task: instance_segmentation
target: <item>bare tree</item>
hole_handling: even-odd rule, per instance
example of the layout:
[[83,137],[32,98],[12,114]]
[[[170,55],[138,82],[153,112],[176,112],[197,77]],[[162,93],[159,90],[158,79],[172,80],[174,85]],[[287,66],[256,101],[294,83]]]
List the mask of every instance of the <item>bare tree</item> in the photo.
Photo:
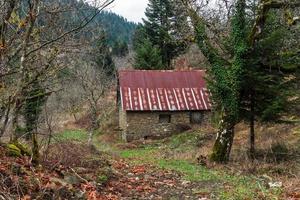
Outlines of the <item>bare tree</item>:
[[101,100],[105,99],[105,95],[113,84],[113,81],[111,77],[107,76],[107,72],[102,68],[97,67],[95,63],[82,63],[73,69],[74,77],[78,82],[83,92],[82,94],[84,99],[86,99],[88,106],[89,119],[91,120],[91,124],[89,128],[89,139],[88,144],[91,145],[93,134],[100,126],[99,112],[105,109],[101,107]]
[[[65,66],[61,65],[60,58],[71,50],[75,35],[88,26],[99,13],[115,0],[103,0],[94,2],[95,8],[93,12],[89,12],[87,16],[82,12],[81,16],[78,15],[76,23],[63,20],[65,15],[80,10],[75,3],[72,5],[66,5],[62,7],[59,1],[30,0],[26,1],[14,0],[5,0],[0,3],[1,10],[0,13],[0,106],[1,110],[0,121],[3,121],[1,128],[0,137],[4,134],[10,117],[12,122],[12,130],[11,141],[16,141],[18,138],[15,131],[17,129],[22,109],[26,100],[35,97],[24,96],[25,93],[33,87],[33,83],[39,82],[44,88],[44,94],[39,94],[46,96],[56,91],[55,84],[57,75]],[[35,132],[32,138],[33,147],[38,150]]]

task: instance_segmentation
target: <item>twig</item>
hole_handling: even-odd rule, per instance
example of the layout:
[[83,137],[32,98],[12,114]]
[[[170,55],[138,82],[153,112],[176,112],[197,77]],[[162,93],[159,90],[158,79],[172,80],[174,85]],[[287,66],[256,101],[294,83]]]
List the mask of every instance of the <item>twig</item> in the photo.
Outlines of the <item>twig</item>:
[[86,183],[89,183],[89,181],[88,181],[79,175],[74,169],[70,167],[70,169],[78,178]]

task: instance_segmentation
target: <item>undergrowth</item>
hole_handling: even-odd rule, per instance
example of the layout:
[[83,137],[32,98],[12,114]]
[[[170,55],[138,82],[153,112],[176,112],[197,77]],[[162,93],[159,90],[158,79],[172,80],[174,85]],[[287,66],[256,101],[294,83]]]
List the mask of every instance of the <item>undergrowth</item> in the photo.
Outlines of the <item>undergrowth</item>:
[[88,139],[88,135],[85,131],[81,130],[66,130],[62,132],[55,135],[54,139],[61,142],[62,141],[78,141],[82,142],[83,141],[87,141]]
[[201,136],[197,133],[192,132],[185,135],[176,135],[166,141],[161,142],[164,144],[158,145],[159,141],[156,143],[147,145],[143,145],[139,148],[133,149],[120,150],[120,156],[125,159],[130,160],[130,162],[137,164],[149,164],[162,169],[172,170],[182,174],[184,180],[203,183],[203,187],[198,189],[201,191],[205,190],[210,191],[214,199],[230,199],[235,200],[242,199],[278,199],[278,198],[282,192],[281,189],[268,189],[267,184],[263,180],[251,175],[243,175],[235,174],[222,170],[212,169],[199,165],[188,160],[177,160],[167,156],[163,153],[171,151],[169,150],[175,151],[179,149],[189,149],[197,146],[197,142]]

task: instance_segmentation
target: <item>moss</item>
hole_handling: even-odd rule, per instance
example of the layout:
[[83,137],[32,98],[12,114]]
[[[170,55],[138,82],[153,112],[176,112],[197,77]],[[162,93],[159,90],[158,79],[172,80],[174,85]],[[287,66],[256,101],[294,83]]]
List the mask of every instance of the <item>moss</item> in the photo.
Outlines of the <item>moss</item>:
[[14,142],[16,143],[13,143],[16,147],[20,149],[22,155],[29,156],[31,156],[31,152],[27,146],[18,142]]
[[96,182],[99,184],[103,184],[107,183],[110,178],[112,177],[113,173],[112,169],[110,169],[112,168],[108,166],[106,167],[102,167],[97,170],[96,177]]
[[7,151],[8,156],[16,157],[27,156],[31,156],[31,152],[25,145],[20,143],[17,141],[14,142],[9,144],[7,144],[6,148],[7,146],[8,153]]
[[22,156],[21,151],[15,144],[8,144],[7,147],[7,151],[8,149],[7,154],[9,156],[16,157],[20,157]]
[[96,182],[100,184],[104,184],[109,180],[108,176],[104,175],[101,175],[97,176]]

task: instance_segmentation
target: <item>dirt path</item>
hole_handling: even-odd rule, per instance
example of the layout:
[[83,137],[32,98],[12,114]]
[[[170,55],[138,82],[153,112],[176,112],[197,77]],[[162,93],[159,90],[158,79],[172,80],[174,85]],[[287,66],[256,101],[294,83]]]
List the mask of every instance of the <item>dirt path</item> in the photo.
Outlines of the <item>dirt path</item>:
[[199,188],[201,188],[201,184],[183,180],[181,175],[173,171],[162,170],[150,165],[137,165],[129,164],[123,160],[120,160],[113,163],[113,166],[116,171],[116,177],[109,181],[103,191],[106,197],[113,199],[120,199],[124,200],[141,199],[147,200],[153,199],[157,200],[162,199],[174,200],[189,199],[208,199],[209,194],[204,192],[199,192]]

